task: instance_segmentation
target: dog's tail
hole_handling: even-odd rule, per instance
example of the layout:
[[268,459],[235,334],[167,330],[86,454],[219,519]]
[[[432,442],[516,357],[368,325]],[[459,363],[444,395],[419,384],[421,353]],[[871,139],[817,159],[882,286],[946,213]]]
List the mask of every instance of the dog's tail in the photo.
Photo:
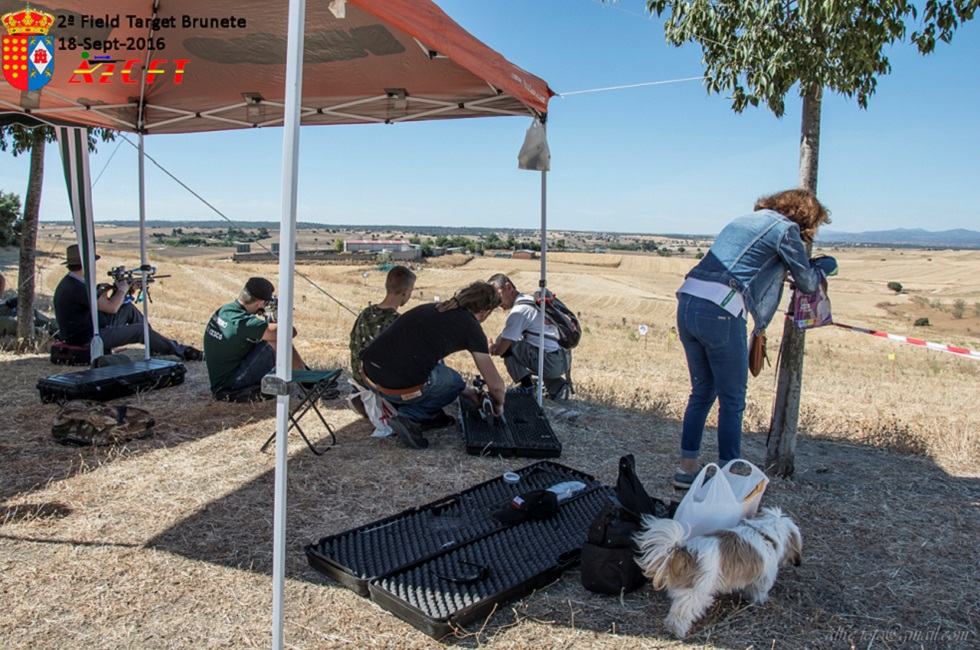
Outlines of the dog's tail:
[[670,561],[675,552],[682,547],[682,543],[687,534],[685,526],[675,520],[644,516],[641,530],[633,536],[639,552],[639,556],[636,561],[647,578],[651,580],[654,588],[660,590],[666,586],[669,578]]

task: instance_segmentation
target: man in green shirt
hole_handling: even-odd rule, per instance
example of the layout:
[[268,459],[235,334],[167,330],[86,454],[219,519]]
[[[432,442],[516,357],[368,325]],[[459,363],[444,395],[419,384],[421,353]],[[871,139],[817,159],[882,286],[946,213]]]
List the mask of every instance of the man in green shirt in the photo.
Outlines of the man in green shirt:
[[[255,396],[263,377],[275,368],[276,358],[277,324],[266,320],[264,310],[273,301],[274,287],[266,278],[252,277],[248,281],[236,300],[218,309],[211,318],[205,330],[204,339],[205,358],[212,394],[218,399],[236,399],[242,395]],[[292,364],[293,370],[303,370],[305,365],[294,346]]]

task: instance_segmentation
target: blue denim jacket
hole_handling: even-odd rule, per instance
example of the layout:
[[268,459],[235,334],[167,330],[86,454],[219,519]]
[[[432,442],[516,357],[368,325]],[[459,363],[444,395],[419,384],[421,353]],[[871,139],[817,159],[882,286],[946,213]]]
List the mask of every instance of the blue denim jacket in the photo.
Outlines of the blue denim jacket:
[[771,321],[780,302],[786,270],[790,272],[799,290],[809,295],[818,291],[820,279],[818,273],[811,267],[798,225],[775,211],[760,210],[750,215],[737,218],[725,226],[704,258],[688,273],[687,277],[726,284],[740,292],[753,319],[755,332],[763,331]]

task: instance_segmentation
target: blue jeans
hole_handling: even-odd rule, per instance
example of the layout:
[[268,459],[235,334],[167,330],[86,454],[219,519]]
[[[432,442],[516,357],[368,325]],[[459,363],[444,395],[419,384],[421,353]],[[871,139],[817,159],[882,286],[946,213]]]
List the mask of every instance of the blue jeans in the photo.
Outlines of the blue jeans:
[[718,446],[719,460],[723,463],[740,456],[740,448],[748,371],[748,356],[746,319],[732,315],[712,302],[686,294],[679,294],[677,319],[679,336],[686,354],[691,380],[692,389],[684,416],[681,441],[681,458],[699,458],[706,417],[717,398],[719,404],[718,427]]
[[235,372],[234,378],[229,390],[235,391],[261,384],[262,378],[276,367],[276,352],[268,342],[261,341],[251,349],[241,362]]
[[376,393],[396,406],[399,416],[405,416],[418,422],[428,420],[434,417],[447,405],[456,400],[465,388],[466,384],[459,373],[440,362],[431,372],[427,381],[421,389],[421,395],[410,399],[406,399],[380,392],[369,386]]

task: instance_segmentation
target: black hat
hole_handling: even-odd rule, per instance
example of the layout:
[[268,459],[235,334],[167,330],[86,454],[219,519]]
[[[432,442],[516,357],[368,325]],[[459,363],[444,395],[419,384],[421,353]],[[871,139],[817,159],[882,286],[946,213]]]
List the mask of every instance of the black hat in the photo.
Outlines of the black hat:
[[[83,264],[80,253],[78,244],[74,244],[67,247],[66,254],[66,261],[61,264],[71,266],[80,266]],[[99,255],[95,255],[95,260],[101,259]]]
[[246,282],[245,289],[250,295],[259,300],[268,301],[272,299],[275,290],[273,284],[265,278],[257,277],[252,277]]
[[523,493],[516,497],[504,507],[492,513],[493,517],[502,523],[516,523],[530,519],[545,519],[552,516],[558,512],[558,499],[556,493],[546,490],[535,490]]

